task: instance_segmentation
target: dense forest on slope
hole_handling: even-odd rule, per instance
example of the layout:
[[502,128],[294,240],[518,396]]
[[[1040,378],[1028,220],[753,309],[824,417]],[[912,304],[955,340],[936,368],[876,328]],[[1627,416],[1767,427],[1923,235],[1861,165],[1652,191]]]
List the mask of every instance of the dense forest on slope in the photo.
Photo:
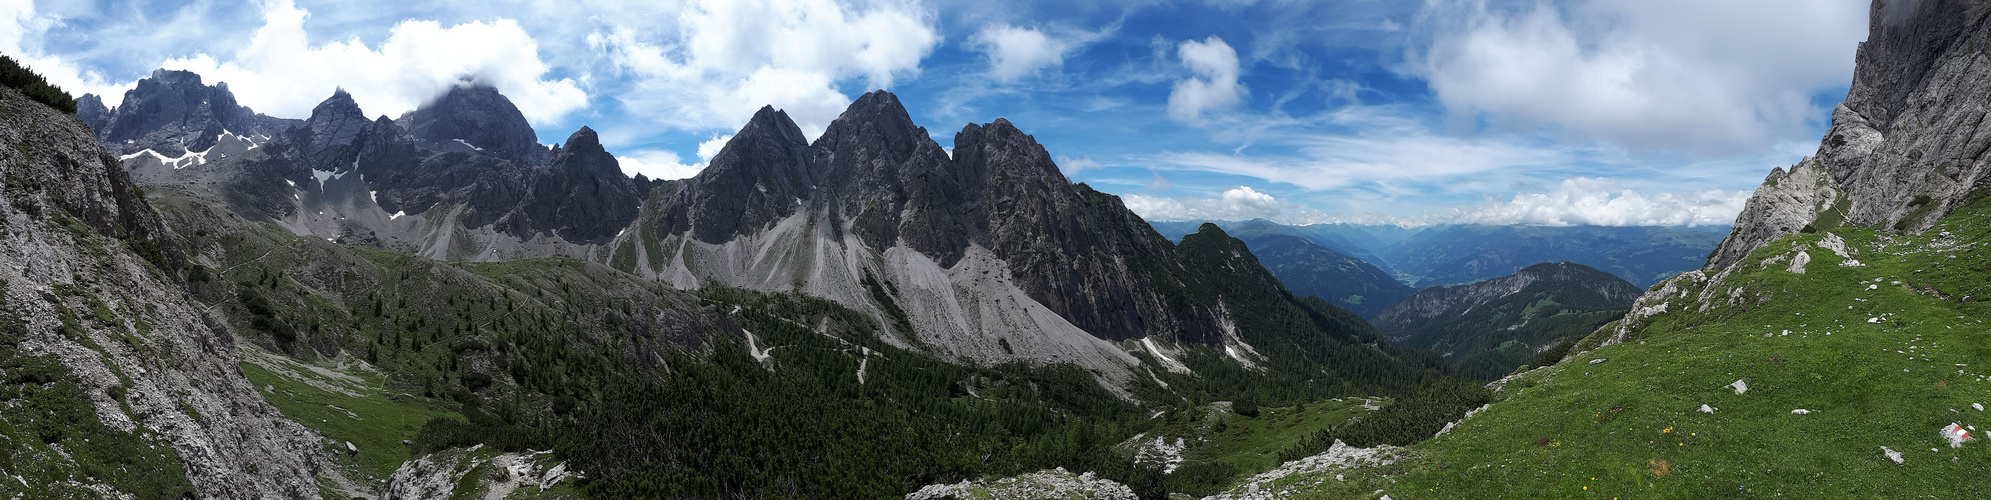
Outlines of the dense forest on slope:
[[[1382,340],[1360,318],[1311,298],[1257,297],[1234,304],[1251,320],[1239,325],[1240,339],[1258,347],[1269,366],[1246,369],[1217,350],[1191,351],[1182,361],[1195,375],[1167,373],[1132,381],[1133,394],[1110,393],[1091,372],[1056,364],[963,365],[891,345],[873,319],[823,299],[712,286],[687,294],[588,262],[557,258],[482,264],[455,264],[289,236],[191,198],[164,200],[169,218],[217,268],[196,267],[193,289],[268,351],[319,365],[364,360],[353,372],[378,371],[392,406],[435,415],[398,437],[312,425],[336,440],[390,443],[410,438],[407,450],[367,450],[348,464],[357,477],[381,477],[402,459],[480,444],[507,451],[550,450],[586,474],[578,490],[596,497],[747,497],[896,496],[923,485],[1060,467],[1096,472],[1154,498],[1166,491],[1162,472],[1110,447],[1155,425],[1152,409],[1185,408],[1215,400],[1248,399],[1274,405],[1406,389],[1437,375],[1435,358],[1408,349],[1367,347]],[[1231,256],[1235,239],[1192,239],[1186,255]],[[1193,298],[1250,287],[1219,280],[1182,291]],[[1343,340],[1319,332],[1366,332]],[[381,452],[393,455],[379,465],[366,456]],[[1326,376],[1303,366],[1334,367]]]

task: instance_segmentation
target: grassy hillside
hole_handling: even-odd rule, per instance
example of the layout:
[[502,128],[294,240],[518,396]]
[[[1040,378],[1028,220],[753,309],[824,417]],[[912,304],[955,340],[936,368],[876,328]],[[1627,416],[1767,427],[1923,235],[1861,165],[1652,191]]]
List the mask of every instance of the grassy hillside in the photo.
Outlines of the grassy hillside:
[[[1622,336],[1610,326],[1591,336],[1563,363],[1512,377],[1499,389],[1497,402],[1442,436],[1411,447],[1405,459],[1390,465],[1349,470],[1345,482],[1320,474],[1289,476],[1275,482],[1303,490],[1297,498],[1368,498],[1380,490],[1395,498],[1969,498],[1991,494],[1985,463],[1991,462],[1991,444],[1979,439],[1952,449],[1937,432],[1951,422],[1991,430],[1991,417],[1975,406],[1991,400],[1991,248],[1991,203],[1981,199],[1922,234],[1890,235],[1856,227],[1792,236],[1756,251],[1726,274],[1706,277],[1691,272],[1661,285],[1634,310],[1664,310],[1645,318],[1635,314]],[[1843,258],[1819,244],[1841,237],[1855,253]],[[1791,270],[1798,250],[1810,258],[1801,275]],[[1730,385],[1740,380],[1748,389],[1740,393]],[[1884,450],[1901,453],[1899,465]]]
[[[1604,325],[1623,317],[1641,290],[1615,276],[1576,263],[1534,264],[1512,278],[1428,289],[1374,320],[1378,330],[1404,347],[1427,349],[1448,359],[1456,375],[1487,381],[1498,379],[1542,356],[1551,355],[1559,359],[1575,341]],[[1476,287],[1499,287],[1503,280],[1536,276],[1536,280],[1510,294],[1467,301]],[[1446,297],[1454,297],[1445,311],[1425,318],[1405,309],[1426,303],[1423,299],[1443,303]]]

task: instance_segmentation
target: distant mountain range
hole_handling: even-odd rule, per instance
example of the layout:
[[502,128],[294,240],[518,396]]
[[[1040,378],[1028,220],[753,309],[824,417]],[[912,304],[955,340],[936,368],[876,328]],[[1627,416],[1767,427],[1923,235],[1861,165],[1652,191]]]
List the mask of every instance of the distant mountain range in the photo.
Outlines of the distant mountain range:
[[[1389,225],[1359,225],[1339,224],[1286,226],[1259,219],[1239,222],[1215,221],[1250,244],[1254,235],[1282,234],[1300,237],[1320,247],[1369,264],[1389,274],[1404,285],[1417,288],[1459,284],[1509,275],[1535,263],[1570,261],[1611,273],[1639,287],[1647,287],[1675,274],[1699,268],[1730,230],[1727,226],[1661,227],[1440,225],[1412,228]],[[1388,288],[1358,273],[1349,275],[1332,266],[1318,271],[1260,256],[1283,282],[1300,283],[1313,281],[1358,282],[1371,289]],[[1175,238],[1201,222],[1151,221],[1160,233]],[[1361,311],[1361,306],[1341,302],[1328,295],[1321,295],[1341,306]],[[1317,287],[1323,293],[1341,293]]]
[[[1226,223],[1229,234],[1243,241],[1274,276],[1296,295],[1318,297],[1368,318],[1417,291],[1394,278],[1384,267],[1386,263],[1366,248],[1383,245],[1383,241],[1353,227],[1284,226],[1260,219],[1238,223]],[[1169,236],[1182,232],[1189,223],[1169,222],[1152,222],[1156,229]]]

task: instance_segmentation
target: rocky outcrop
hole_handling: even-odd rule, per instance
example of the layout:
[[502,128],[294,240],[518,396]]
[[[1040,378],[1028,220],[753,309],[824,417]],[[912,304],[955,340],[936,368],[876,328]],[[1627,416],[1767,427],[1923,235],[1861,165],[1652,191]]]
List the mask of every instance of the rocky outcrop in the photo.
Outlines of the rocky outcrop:
[[384,134],[390,137],[399,135],[399,127],[391,128],[392,122],[377,124],[367,118],[350,95],[341,88],[336,90],[333,96],[317,105],[302,127],[290,129],[286,135],[303,158],[305,167],[311,170],[341,172],[354,171],[367,139]]
[[1132,500],[1138,498],[1130,488],[1117,482],[1095,477],[1093,473],[1074,474],[1061,467],[1053,470],[1040,471],[1006,478],[945,484],[928,485],[906,496],[906,500],[948,500],[989,499],[1012,500],[1054,498],[1081,498],[1105,500]]
[[[164,258],[174,247],[157,214],[137,193],[118,160],[96,144],[86,123],[37,104],[11,89],[0,94],[0,163],[0,176],[6,180],[0,215],[7,230],[0,233],[0,267],[9,278],[0,282],[6,321],[24,326],[1,336],[15,349],[7,366],[26,360],[54,361],[61,369],[44,373],[43,387],[78,389],[86,413],[9,419],[7,429],[72,429],[76,432],[43,433],[36,445],[15,444],[12,453],[34,454],[42,465],[21,472],[52,476],[18,478],[30,497],[68,497],[87,490],[91,496],[138,495],[140,490],[177,497],[168,478],[183,473],[188,495],[206,498],[316,498],[316,438],[266,404],[238,369],[233,334],[180,289],[173,260]],[[104,463],[168,465],[165,470],[133,470],[129,467],[79,469],[82,459]]]
[[77,117],[92,129],[92,134],[100,133],[109,124],[111,117],[111,111],[104,104],[100,97],[92,94],[87,94],[75,99],[78,108]]
[[1832,125],[1815,155],[1786,174],[1775,170],[1738,219],[1732,234],[1706,265],[1709,272],[1724,269],[1753,251],[1784,235],[1845,225],[1869,226],[1897,232],[1923,231],[1991,184],[1991,126],[1984,125],[1991,108],[1991,69],[1984,51],[1991,46],[1991,3],[1968,1],[1916,0],[1877,0],[1871,5],[1870,38],[1859,47],[1853,81],[1845,101],[1834,110]]

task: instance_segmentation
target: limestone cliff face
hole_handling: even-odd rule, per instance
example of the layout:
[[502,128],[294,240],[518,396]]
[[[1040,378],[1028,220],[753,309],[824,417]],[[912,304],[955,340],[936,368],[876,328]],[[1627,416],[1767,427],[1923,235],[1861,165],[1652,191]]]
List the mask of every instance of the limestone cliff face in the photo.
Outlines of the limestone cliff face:
[[[260,397],[238,368],[233,334],[181,289],[175,245],[156,212],[142,199],[117,159],[98,145],[86,123],[30,100],[10,88],[0,93],[0,177],[6,180],[0,210],[0,292],[0,370],[16,381],[23,366],[48,366],[11,390],[72,392],[58,402],[78,405],[82,413],[39,413],[42,402],[8,406],[5,433],[38,428],[39,439],[8,436],[13,462],[49,464],[22,471],[56,476],[23,478],[24,490],[1,488],[31,498],[157,494],[180,496],[173,490],[204,498],[316,498],[316,439],[309,430],[285,419]],[[168,470],[130,470],[138,464],[164,464]],[[90,463],[133,464],[105,469]]]
[[1780,236],[1844,225],[1872,226],[1894,231],[1919,231],[1927,228],[1991,184],[1991,124],[1985,123],[1991,104],[1991,28],[1991,2],[1956,0],[1876,0],[1871,8],[1870,36],[1859,48],[1854,79],[1846,100],[1834,110],[1833,121],[1816,155],[1787,171],[1775,170],[1744,209],[1731,234],[1706,265],[1711,272],[1723,269]]

